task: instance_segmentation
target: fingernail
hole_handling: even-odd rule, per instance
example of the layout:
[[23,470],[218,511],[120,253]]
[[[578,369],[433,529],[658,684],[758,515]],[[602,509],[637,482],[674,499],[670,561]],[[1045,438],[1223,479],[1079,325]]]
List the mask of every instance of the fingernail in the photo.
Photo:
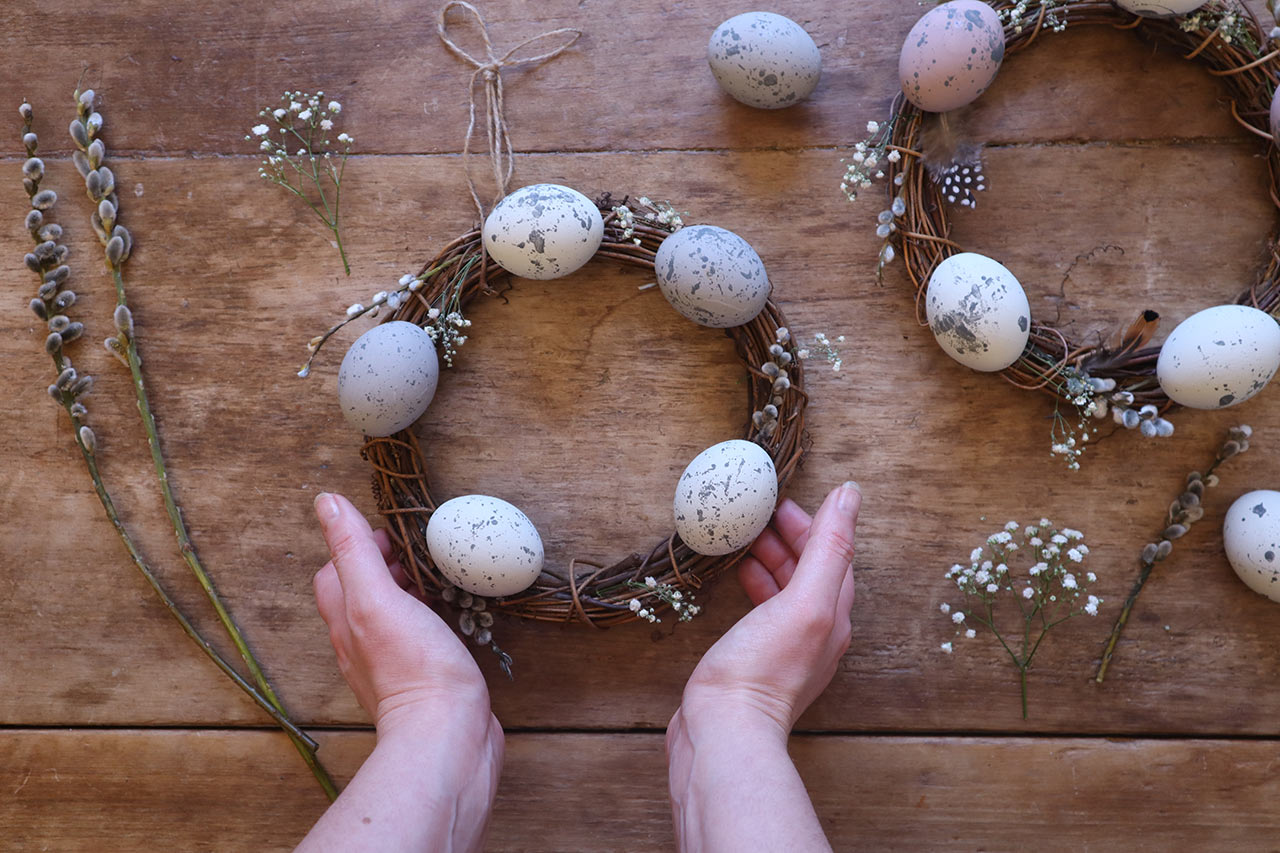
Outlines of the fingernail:
[[849,480],[842,485],[837,501],[837,505],[840,510],[846,512],[851,512],[855,504],[855,494],[859,499],[862,493],[860,487],[855,481]]
[[317,516],[322,524],[326,526],[336,520],[340,511],[338,503],[332,494],[322,492],[315,497],[314,506]]

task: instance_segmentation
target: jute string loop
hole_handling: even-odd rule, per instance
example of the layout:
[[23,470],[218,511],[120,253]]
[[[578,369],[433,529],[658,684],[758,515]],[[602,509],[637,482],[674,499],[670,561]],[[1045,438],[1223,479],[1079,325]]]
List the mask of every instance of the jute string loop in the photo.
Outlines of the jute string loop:
[[[525,39],[500,56],[495,53],[485,21],[477,8],[464,0],[451,0],[441,7],[437,21],[438,36],[449,50],[474,68],[469,85],[469,119],[462,155],[468,186],[482,223],[485,217],[485,211],[477,190],[470,163],[471,145],[477,122],[477,84],[481,84],[484,92],[486,132],[489,156],[496,188],[495,203],[506,195],[513,171],[513,151],[505,118],[501,69],[517,65],[534,65],[553,59],[571,47],[582,36],[582,31],[575,28],[559,28]],[[455,7],[470,13],[478,26],[483,42],[483,56],[478,58],[460,47],[448,34],[447,13]],[[518,52],[540,41],[567,36],[567,40],[552,49],[529,56],[515,56]]]

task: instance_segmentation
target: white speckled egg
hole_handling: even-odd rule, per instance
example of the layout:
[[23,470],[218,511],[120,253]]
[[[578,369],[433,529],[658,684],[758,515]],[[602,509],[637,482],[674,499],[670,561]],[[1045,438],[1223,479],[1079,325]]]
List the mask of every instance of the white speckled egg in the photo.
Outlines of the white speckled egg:
[[1187,14],[1205,5],[1206,0],[1116,0],[1117,6],[1132,13],[1147,17],[1168,17]]
[[442,503],[429,518],[426,534],[428,552],[443,576],[454,585],[471,593],[489,597],[509,596],[521,592],[535,582],[543,568],[544,550],[540,536],[529,518],[515,506],[497,498],[480,495],[464,495]]
[[708,43],[708,62],[718,83],[731,97],[748,106],[765,109],[777,109],[790,106],[808,97],[818,84],[821,73],[821,58],[819,50],[811,36],[795,22],[783,16],[767,12],[748,12],[728,19],[715,29]]
[[764,449],[755,443],[743,440],[731,440],[716,444],[696,456],[683,473],[678,483],[674,500],[675,527],[680,539],[697,553],[710,556],[730,554],[748,546],[766,527],[774,511],[778,497],[776,472],[772,459]]
[[903,44],[899,64],[900,82],[906,97],[921,110],[941,113],[967,105],[984,93],[994,80],[1003,60],[1005,45],[1004,29],[996,12],[991,6],[979,0],[952,0],[925,13],[912,28]]
[[748,323],[762,311],[768,300],[771,288],[763,263],[752,247],[736,233],[715,226],[686,226],[665,239],[657,251],[654,264],[657,281],[665,298],[681,314],[699,324],[715,328],[730,328]]
[[1264,387],[1280,367],[1280,325],[1265,312],[1248,306],[1220,305],[1197,312],[1180,323],[1167,338],[1160,351],[1156,372],[1161,387],[1173,402],[1195,409],[1219,409],[1240,403],[1253,396]]
[[937,266],[930,278],[926,295],[926,314],[930,327],[943,350],[955,360],[975,370],[987,372],[1000,371],[1014,363],[1024,351],[1030,334],[1030,307],[1022,286],[1007,268],[990,258],[976,253],[960,253],[946,259]]
[[349,423],[369,436],[388,436],[413,424],[428,407],[434,395],[438,379],[438,361],[434,343],[426,331],[414,324],[401,321],[393,321],[378,325],[364,333],[351,345],[343,359],[338,376],[338,396],[343,413]]
[[1252,589],[1276,602],[1280,602],[1280,491],[1258,490],[1247,493],[1235,501],[1226,514],[1223,531],[1224,545],[1229,562],[1242,581]]
[[570,188],[554,184],[536,184],[521,188],[505,196],[487,217],[483,229],[485,250],[498,265],[517,276],[542,280],[559,278],[577,271],[592,258],[601,244],[603,235],[603,219],[597,206],[583,194]]

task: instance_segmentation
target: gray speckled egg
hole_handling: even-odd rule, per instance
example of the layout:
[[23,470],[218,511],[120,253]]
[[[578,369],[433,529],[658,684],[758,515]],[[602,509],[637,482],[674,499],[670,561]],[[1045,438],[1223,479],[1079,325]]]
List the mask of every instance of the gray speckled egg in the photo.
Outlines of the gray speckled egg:
[[747,547],[766,527],[774,511],[778,496],[776,471],[770,455],[757,444],[743,440],[731,440],[716,444],[696,456],[683,473],[678,483],[674,500],[675,527],[680,539],[697,553],[712,556],[729,554]]
[[1030,333],[1030,306],[1022,286],[1007,268],[990,258],[976,253],[960,253],[946,259],[936,267],[930,278],[926,295],[926,317],[938,343],[950,357],[975,370],[989,372],[1002,370],[1015,362],[1025,349]]
[[655,274],[661,291],[670,304],[684,316],[702,325],[715,328],[728,328],[742,325],[754,319],[767,304],[771,288],[763,263],[758,255],[745,240],[733,232],[713,225],[686,226],[665,239],[655,255]]
[[748,12],[728,19],[715,29],[708,43],[708,62],[718,83],[731,97],[748,106],[765,109],[777,109],[790,106],[808,97],[818,84],[821,73],[821,55],[812,37],[795,22],[783,16],[767,12]]
[[338,396],[343,413],[349,423],[369,436],[388,436],[413,424],[429,406],[436,389],[439,370],[434,342],[422,328],[409,322],[393,321],[378,325],[364,333],[351,345],[343,359],[338,376]]
[[554,184],[536,184],[521,188],[505,196],[487,217],[483,229],[485,250],[499,266],[520,277],[543,280],[567,276],[580,268],[592,258],[601,244],[603,235],[603,219],[597,206],[583,194],[570,188]]
[[1160,351],[1156,372],[1161,387],[1173,402],[1195,409],[1218,409],[1244,402],[1262,389],[1280,367],[1280,325],[1268,314],[1252,307],[1239,305],[1219,305],[1197,312],[1180,323],[1167,338]]
[[543,567],[544,551],[540,536],[529,518],[515,506],[497,498],[480,495],[464,495],[442,503],[429,518],[426,534],[428,552],[443,576],[454,585],[471,593],[489,597],[509,596],[521,592],[536,581]]
[[1280,491],[1258,490],[1247,493],[1236,500],[1227,512],[1224,520],[1223,537],[1228,560],[1241,580],[1252,589],[1276,602],[1280,602]]
[[1206,0],[1116,0],[1116,5],[1125,10],[1146,17],[1168,17],[1187,14],[1205,5]]
[[929,112],[945,112],[967,105],[984,93],[994,80],[1003,60],[1005,45],[1004,29],[996,12],[991,6],[978,0],[952,0],[926,12],[911,29],[902,47],[899,64],[899,77],[904,94],[916,107]]

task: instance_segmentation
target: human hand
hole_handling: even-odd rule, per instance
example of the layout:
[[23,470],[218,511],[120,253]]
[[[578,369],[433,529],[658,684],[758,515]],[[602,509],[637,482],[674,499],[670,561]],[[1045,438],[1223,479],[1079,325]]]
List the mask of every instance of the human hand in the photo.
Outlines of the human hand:
[[850,482],[831,492],[813,519],[789,498],[778,507],[771,525],[758,538],[739,568],[739,581],[755,606],[704,655],[688,682],[672,730],[703,717],[723,722],[727,719],[765,721],[785,737],[799,716],[828,685],[849,645],[851,634],[850,611],[855,596],[852,566],[856,522],[862,495],[857,485]]
[[339,495],[323,494],[316,497],[315,506],[332,558],[313,578],[317,607],[328,628],[340,670],[363,708],[372,716],[381,736],[394,727],[438,726],[441,715],[469,717],[489,726],[491,719],[486,682],[469,651],[440,617],[406,590],[410,583],[397,562],[387,565],[392,553],[391,541],[385,530],[374,531],[351,503]]

